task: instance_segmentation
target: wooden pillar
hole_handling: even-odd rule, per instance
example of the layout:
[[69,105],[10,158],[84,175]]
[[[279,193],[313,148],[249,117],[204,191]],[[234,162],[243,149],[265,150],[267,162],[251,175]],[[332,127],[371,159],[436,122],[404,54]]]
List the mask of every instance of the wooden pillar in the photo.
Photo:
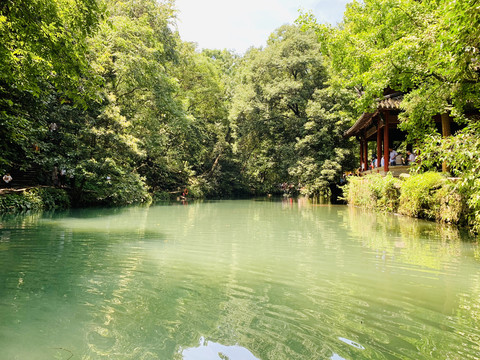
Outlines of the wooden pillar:
[[365,170],[367,170],[369,169],[368,158],[368,141],[366,137],[365,136],[364,147],[364,156]]
[[362,166],[363,158],[364,157],[363,154],[364,147],[363,146],[363,139],[360,137],[360,165],[360,170],[362,170]]
[[384,115],[385,119],[384,132],[384,144],[383,142],[384,150],[384,171],[387,172],[389,171],[389,112],[385,111]]
[[450,118],[448,114],[446,113],[445,113],[441,115],[442,131],[442,135],[443,137],[447,137],[451,135]]
[[[449,114],[445,113],[441,115],[442,133],[442,137],[446,138],[447,137],[451,135],[450,119]],[[449,169],[445,160],[442,164],[442,172],[447,172],[450,170]]]
[[377,167],[380,167],[380,163],[382,154],[382,129],[379,125],[377,128]]

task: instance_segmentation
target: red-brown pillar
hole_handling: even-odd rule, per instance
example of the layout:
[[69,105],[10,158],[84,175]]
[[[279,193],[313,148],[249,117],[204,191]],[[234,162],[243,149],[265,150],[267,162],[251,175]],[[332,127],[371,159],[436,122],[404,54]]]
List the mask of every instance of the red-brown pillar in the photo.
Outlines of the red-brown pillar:
[[379,125],[377,128],[377,167],[380,167],[380,162],[382,154],[382,127],[381,129]]
[[[445,138],[452,135],[451,134],[450,118],[447,113],[443,113],[445,114],[441,114],[442,133],[442,137]],[[442,164],[442,172],[448,172],[449,170],[447,163],[444,161]]]
[[385,111],[384,115],[385,119],[384,132],[384,171],[387,172],[389,171],[389,112]]
[[365,170],[367,170],[369,169],[368,158],[368,141],[365,137],[364,146],[364,156]]
[[360,169],[362,172],[362,164],[364,156],[363,153],[364,148],[363,145],[363,139],[360,137],[360,165]]

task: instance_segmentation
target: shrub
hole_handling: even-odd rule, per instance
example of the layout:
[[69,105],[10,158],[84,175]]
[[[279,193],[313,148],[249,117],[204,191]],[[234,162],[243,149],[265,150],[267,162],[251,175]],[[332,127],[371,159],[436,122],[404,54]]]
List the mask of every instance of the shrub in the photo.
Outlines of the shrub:
[[438,210],[436,214],[436,220],[442,222],[455,224],[466,223],[467,208],[463,197],[458,190],[456,185],[450,182],[444,182],[443,186],[435,193],[435,199],[436,207]]
[[382,180],[377,182],[377,191],[378,195],[377,205],[377,209],[381,211],[393,212],[397,211],[399,205],[399,201],[401,182],[400,180],[396,178],[389,172]]
[[350,177],[347,184],[344,188],[344,198],[350,204],[362,207],[369,209],[373,209],[381,211],[396,211],[398,206],[399,191],[400,185],[400,180],[395,178],[390,174],[384,177],[378,174],[373,174],[362,177]]
[[476,179],[470,181],[466,178],[460,178],[453,181],[436,172],[428,172],[411,176],[402,180],[395,178],[390,174],[384,177],[377,175],[368,175],[364,177],[351,177],[344,189],[344,196],[348,203],[352,205],[379,211],[398,212],[404,215],[454,224],[464,224],[469,225],[473,232],[480,233],[480,180]]
[[459,192],[465,200],[466,210],[465,219],[468,225],[471,226],[472,230],[477,233],[480,233],[480,178],[477,176],[470,175],[462,178],[458,181],[458,190]]
[[166,191],[156,191],[155,193],[154,191],[152,198],[153,198],[153,202],[169,201],[172,197],[170,193]]
[[77,175],[80,179],[79,182],[83,184],[80,190],[81,197],[78,205],[89,205],[120,206],[151,202],[151,197],[148,192],[147,186],[144,179],[137,172],[129,171],[119,166],[111,159],[107,159],[102,165],[93,160],[82,168],[76,171]]
[[436,195],[437,190],[441,188],[445,181],[445,179],[440,173],[434,172],[428,172],[422,174],[414,175],[407,178],[402,185],[401,189],[399,211],[402,214],[414,217],[424,218],[433,220],[437,218],[437,214],[439,210],[438,198]]
[[344,199],[350,204],[356,206],[372,209],[376,206],[377,194],[373,192],[369,184],[369,176],[365,177],[348,177],[347,183],[344,187]]
[[0,197],[0,212],[18,212],[32,210],[34,211],[43,210],[64,209],[69,207],[70,201],[67,193],[64,189],[46,188],[32,188],[20,193],[14,193],[6,194]]
[[70,207],[70,199],[66,190],[57,188],[31,188],[33,189],[27,190],[26,195],[30,193],[35,196],[41,198],[42,206],[43,210],[66,209]]

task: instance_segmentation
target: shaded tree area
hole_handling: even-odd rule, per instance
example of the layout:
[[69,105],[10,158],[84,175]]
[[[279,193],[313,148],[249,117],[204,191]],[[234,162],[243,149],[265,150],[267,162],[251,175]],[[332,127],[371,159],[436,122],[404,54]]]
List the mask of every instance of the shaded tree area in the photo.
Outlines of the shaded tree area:
[[[115,205],[144,202],[154,194],[175,193],[188,186],[196,196],[213,195],[217,191],[224,196],[233,194],[226,173],[218,173],[221,167],[235,173],[235,164],[231,159],[228,138],[227,92],[222,67],[235,60],[233,55],[219,52],[225,59],[196,52],[193,45],[182,42],[175,31],[175,10],[173,1],[87,0],[76,4],[66,0],[49,0],[40,2],[5,2],[0,6],[0,30],[3,38],[1,50],[0,107],[2,146],[0,165],[2,172],[35,169],[38,183],[53,184],[52,169],[64,169],[77,204],[102,204]],[[83,17],[77,15],[79,5]]]
[[231,119],[234,130],[236,153],[242,164],[242,174],[246,179],[251,190],[255,193],[278,192],[282,183],[284,191],[301,192],[308,195],[318,195],[328,192],[329,185],[337,183],[352,157],[351,144],[342,138],[343,131],[347,129],[352,119],[351,114],[338,106],[342,101],[348,109],[349,92],[335,91],[328,85],[328,74],[324,65],[322,45],[313,31],[302,31],[297,25],[285,25],[271,35],[264,49],[252,49],[243,58],[237,72],[237,82],[232,103]]
[[[404,92],[400,128],[407,132],[407,141],[415,146],[420,158],[416,170],[420,172],[435,170],[440,163],[448,164],[448,173],[459,178],[455,187],[462,195],[466,206],[469,210],[469,221],[478,232],[480,221],[480,191],[479,154],[480,64],[480,11],[476,0],[457,1],[367,0],[362,2],[354,1],[347,6],[342,23],[335,27],[318,24],[310,14],[303,14],[298,21],[305,29],[313,29],[324,44],[331,73],[331,83],[341,88],[354,90],[358,95],[354,105],[358,111],[368,111],[375,108],[376,101],[387,88]],[[438,133],[434,120],[435,115],[450,118],[463,130],[451,135]]]
[[[458,1],[371,0],[349,3],[342,23],[335,27],[319,24],[311,14],[302,14],[295,24],[283,26],[273,32],[264,48],[251,48],[243,57],[225,50],[198,50],[195,44],[183,42],[176,31],[175,4],[173,0],[65,0],[19,1],[5,0],[0,5],[0,135],[1,139],[0,170],[7,172],[29,169],[37,174],[35,182],[52,185],[52,168],[66,169],[68,184],[76,204],[118,205],[148,201],[153,196],[161,199],[189,188],[189,195],[197,197],[229,197],[283,192],[313,196],[330,193],[336,186],[343,172],[355,168],[356,141],[344,139],[342,135],[362,112],[372,109],[386,87],[405,92],[401,127],[409,133],[411,143],[427,144],[421,149],[425,168],[439,161],[449,161],[452,174],[465,178],[464,186],[474,190],[470,204],[479,216],[477,160],[479,91],[479,10],[474,0]],[[432,116],[445,113],[466,127],[460,135],[470,141],[446,140],[435,132]]]
[[2,34],[0,93],[2,150],[0,164],[3,172],[34,169],[39,184],[55,184],[51,169],[64,170],[76,204],[94,204],[117,205],[148,201],[152,195],[164,198],[189,188],[189,195],[197,197],[226,197],[279,192],[283,182],[308,194],[320,194],[337,178],[345,161],[341,134],[348,118],[330,114],[340,93],[327,92],[327,74],[323,63],[321,47],[313,32],[303,32],[295,25],[282,27],[272,34],[265,49],[253,49],[243,57],[224,50],[197,50],[195,44],[182,42],[175,30],[175,6],[174,1],[84,0],[77,3],[82,11],[78,12],[72,2],[65,0],[49,0],[41,2],[3,2],[0,11],[0,30]]

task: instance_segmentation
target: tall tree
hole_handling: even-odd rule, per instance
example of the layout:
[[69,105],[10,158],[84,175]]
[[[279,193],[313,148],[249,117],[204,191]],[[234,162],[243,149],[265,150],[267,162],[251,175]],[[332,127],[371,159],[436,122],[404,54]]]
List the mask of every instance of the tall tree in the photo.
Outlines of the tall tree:
[[5,170],[14,167],[25,167],[29,165],[25,160],[33,158],[33,150],[38,146],[39,134],[47,132],[49,121],[46,111],[52,93],[59,93],[57,101],[62,102],[74,100],[77,104],[85,106],[87,99],[95,98],[95,88],[98,84],[97,79],[88,61],[86,52],[87,38],[95,32],[103,15],[103,7],[95,0],[81,0],[74,2],[67,0],[19,1],[5,0],[0,3],[0,95],[0,120],[2,124],[0,128],[1,146],[0,165]]
[[232,158],[230,127],[228,116],[229,87],[228,81],[232,76],[236,56],[226,51],[212,50],[206,50],[200,53],[196,51],[195,46],[189,43],[184,43],[181,48],[180,55],[180,60],[176,68],[179,85],[178,98],[182,101],[185,111],[190,122],[188,131],[185,135],[185,148],[188,152],[189,156],[187,160],[194,175],[189,181],[194,190],[208,196],[228,196],[240,191],[239,181],[229,171],[236,167]]
[[336,200],[338,191],[337,187],[344,172],[355,167],[356,161],[355,154],[356,144],[350,139],[344,139],[343,134],[349,127],[352,121],[354,93],[345,89],[337,89],[330,86],[316,91],[307,107],[308,120],[303,126],[303,136],[298,138],[295,148],[297,156],[297,163],[289,169],[289,173],[295,178],[296,182],[302,184],[302,193],[309,196],[328,195],[332,196],[332,200]]
[[[471,219],[477,230],[480,217],[480,186],[478,166],[479,121],[480,101],[480,61],[478,55],[480,51],[480,9],[476,0],[455,1],[451,0],[442,1],[434,0],[419,1],[409,0],[366,0],[362,2],[354,1],[348,5],[343,22],[337,29],[316,24],[315,19],[306,14],[299,21],[305,28],[314,29],[327,46],[333,82],[354,90],[359,94],[357,104],[360,111],[372,109],[386,87],[407,92],[402,102],[401,128],[406,130],[410,139],[419,145],[421,157],[420,171],[435,168],[438,163],[447,162],[451,173],[462,178],[455,185],[460,189],[471,212]],[[433,115],[450,116],[466,127],[457,134],[443,138],[435,129]]]
[[296,26],[282,26],[270,36],[265,49],[252,49],[245,56],[238,72],[239,78],[233,99],[231,115],[235,130],[237,153],[243,165],[243,170],[250,183],[250,187],[256,192],[275,191],[279,184],[291,180],[288,169],[296,163],[295,144],[298,137],[302,136],[303,126],[307,120],[306,106],[316,90],[324,87],[326,76],[321,57],[320,46],[312,32],[303,32]]
[[[325,39],[335,79],[345,86],[356,89],[360,96],[358,102],[360,110],[365,111],[375,106],[375,99],[382,95],[383,89],[388,88],[408,92],[403,101],[404,110],[402,127],[409,132],[410,136],[417,139],[433,131],[432,116],[438,114],[449,113],[460,121],[464,120],[466,111],[480,106],[478,97],[480,74],[478,70],[480,66],[478,58],[480,16],[476,0],[459,1],[368,0],[363,2],[354,1],[347,6],[343,22],[337,29],[320,26],[314,26],[321,37]],[[305,16],[304,23],[312,25],[312,20]]]
[[36,95],[40,94],[46,82],[52,84],[59,90],[78,99],[79,95],[84,96],[82,85],[86,85],[83,78],[91,72],[86,56],[86,39],[96,30],[103,13],[102,8],[97,0],[80,0],[75,2],[68,0],[4,0],[0,5],[0,35],[2,39],[0,46],[0,82],[2,90],[10,86],[21,91],[28,91]]
[[102,81],[96,90],[96,100],[89,101],[86,109],[74,107],[75,103],[52,102],[48,110],[51,119],[55,119],[57,130],[47,135],[42,150],[49,146],[50,152],[42,151],[44,164],[58,163],[73,173],[75,181],[74,188],[91,197],[87,201],[92,202],[120,204],[141,201],[147,198],[145,180],[140,177],[152,173],[141,170],[148,169],[148,162],[153,158],[155,162],[164,155],[169,142],[170,128],[182,117],[181,106],[173,97],[176,88],[174,79],[167,73],[175,60],[176,39],[169,27],[173,12],[170,2],[162,3],[151,0],[131,1],[105,0],[110,18],[100,24],[98,32],[88,40],[88,58],[92,68]]

